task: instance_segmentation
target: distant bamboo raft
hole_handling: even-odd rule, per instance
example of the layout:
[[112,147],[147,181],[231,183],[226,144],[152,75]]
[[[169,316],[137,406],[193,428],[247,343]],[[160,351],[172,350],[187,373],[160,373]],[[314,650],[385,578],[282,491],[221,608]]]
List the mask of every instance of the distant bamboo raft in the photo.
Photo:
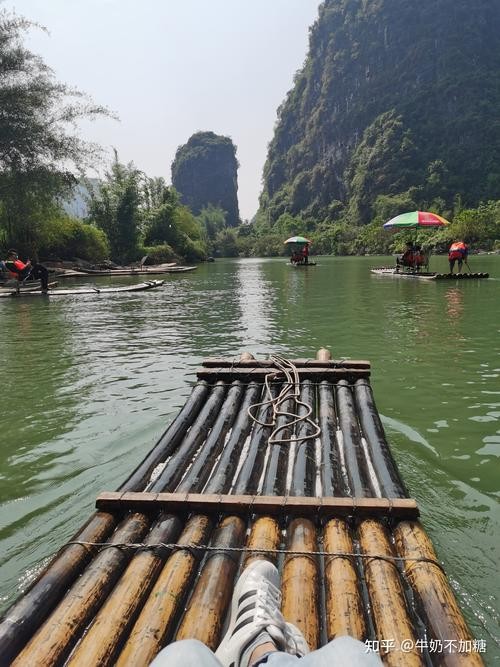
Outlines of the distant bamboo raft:
[[[378,648],[385,665],[483,665],[433,547],[418,520],[418,505],[408,495],[386,440],[369,381],[370,365],[367,361],[334,360],[322,349],[315,360],[296,359],[302,415],[309,404],[312,408],[311,420],[293,424],[291,415],[278,415],[276,424],[271,425],[272,406],[264,401],[266,375],[274,398],[282,391],[284,378],[272,360],[257,361],[247,354],[237,359],[206,359],[189,399],[146,458],[116,492],[101,493],[96,503],[97,511],[67,545],[62,547],[31,587],[9,609],[0,624],[0,663],[19,666],[88,665],[147,666],[164,645],[178,639],[197,638],[215,650],[221,638],[235,580],[242,568],[255,558],[266,558],[277,564],[282,576],[283,616],[300,628],[312,650],[335,637],[349,634]],[[275,427],[280,425],[276,442],[268,440]],[[289,413],[293,400],[288,398],[283,405]]]

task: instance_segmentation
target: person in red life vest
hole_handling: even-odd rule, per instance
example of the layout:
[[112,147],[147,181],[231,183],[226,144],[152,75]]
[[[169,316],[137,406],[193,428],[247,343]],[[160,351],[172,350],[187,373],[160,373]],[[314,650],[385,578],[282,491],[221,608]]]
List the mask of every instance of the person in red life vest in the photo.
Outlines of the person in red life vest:
[[412,241],[408,241],[406,244],[406,248],[405,251],[401,257],[397,259],[397,268],[401,266],[409,268],[414,268],[415,264],[415,249],[414,245]]
[[40,279],[41,283],[41,288],[43,292],[48,292],[48,271],[46,267],[40,264],[32,264],[29,258],[25,264],[20,260],[16,250],[12,249],[8,251],[8,256],[4,263],[8,271],[21,282],[23,280],[30,275],[35,279]]
[[450,273],[453,273],[455,262],[458,262],[458,273],[462,273],[462,269],[463,261],[467,260],[469,250],[467,245],[462,241],[455,240],[452,244],[449,249],[448,257],[449,261]]
[[308,264],[309,250],[309,244],[306,243],[303,248],[302,251],[302,253],[303,263]]
[[421,267],[423,266],[425,262],[425,258],[424,254],[420,245],[415,245],[414,248],[413,262],[415,267],[417,271],[420,271]]

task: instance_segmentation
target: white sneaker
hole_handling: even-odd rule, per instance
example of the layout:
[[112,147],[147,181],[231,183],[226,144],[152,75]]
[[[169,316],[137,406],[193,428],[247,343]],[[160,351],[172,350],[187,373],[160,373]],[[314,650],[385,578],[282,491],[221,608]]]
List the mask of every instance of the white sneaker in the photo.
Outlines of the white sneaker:
[[310,652],[309,647],[301,631],[294,625],[286,621],[285,626],[285,649],[287,653],[298,657],[302,657]]
[[[287,635],[291,635],[280,611],[281,595],[279,588],[280,580],[278,571],[274,565],[268,561],[259,559],[250,564],[242,573],[234,589],[228,630],[215,654],[224,667],[248,667],[251,655],[256,647],[267,642],[273,642],[279,651],[287,650]],[[293,644],[293,639],[288,641]]]

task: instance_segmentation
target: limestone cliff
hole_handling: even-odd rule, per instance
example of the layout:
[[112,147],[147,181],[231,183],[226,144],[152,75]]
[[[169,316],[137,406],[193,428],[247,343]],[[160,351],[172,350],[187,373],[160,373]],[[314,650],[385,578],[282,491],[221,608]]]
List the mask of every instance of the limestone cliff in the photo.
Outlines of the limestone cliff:
[[239,212],[237,196],[237,175],[238,163],[236,157],[236,148],[230,138],[217,135],[212,132],[198,132],[190,137],[187,143],[178,148],[172,166],[172,183],[181,196],[181,202],[189,207],[196,216],[209,204],[222,209],[226,212],[226,225],[231,226],[239,225]]
[[310,30],[309,51],[303,68],[296,74],[294,84],[278,111],[278,119],[264,170],[264,185],[260,205],[268,220],[274,221],[284,212],[329,219],[339,208],[340,201],[356,223],[368,223],[377,194],[396,194],[410,190],[413,200],[421,207],[438,198],[447,203],[458,193],[467,206],[485,199],[500,199],[500,18],[500,2],[494,0],[327,0],[319,8],[319,17]]

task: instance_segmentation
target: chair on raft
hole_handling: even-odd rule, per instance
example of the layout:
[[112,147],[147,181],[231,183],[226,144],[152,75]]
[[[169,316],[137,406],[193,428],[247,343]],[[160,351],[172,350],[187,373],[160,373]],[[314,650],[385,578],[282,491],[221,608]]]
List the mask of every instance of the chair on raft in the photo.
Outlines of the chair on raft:
[[18,275],[10,271],[6,265],[5,261],[0,260],[0,287],[5,288],[15,288],[18,293],[20,291],[20,287],[26,285],[27,281],[33,281],[33,278],[31,274],[31,269],[28,273],[21,281]]

